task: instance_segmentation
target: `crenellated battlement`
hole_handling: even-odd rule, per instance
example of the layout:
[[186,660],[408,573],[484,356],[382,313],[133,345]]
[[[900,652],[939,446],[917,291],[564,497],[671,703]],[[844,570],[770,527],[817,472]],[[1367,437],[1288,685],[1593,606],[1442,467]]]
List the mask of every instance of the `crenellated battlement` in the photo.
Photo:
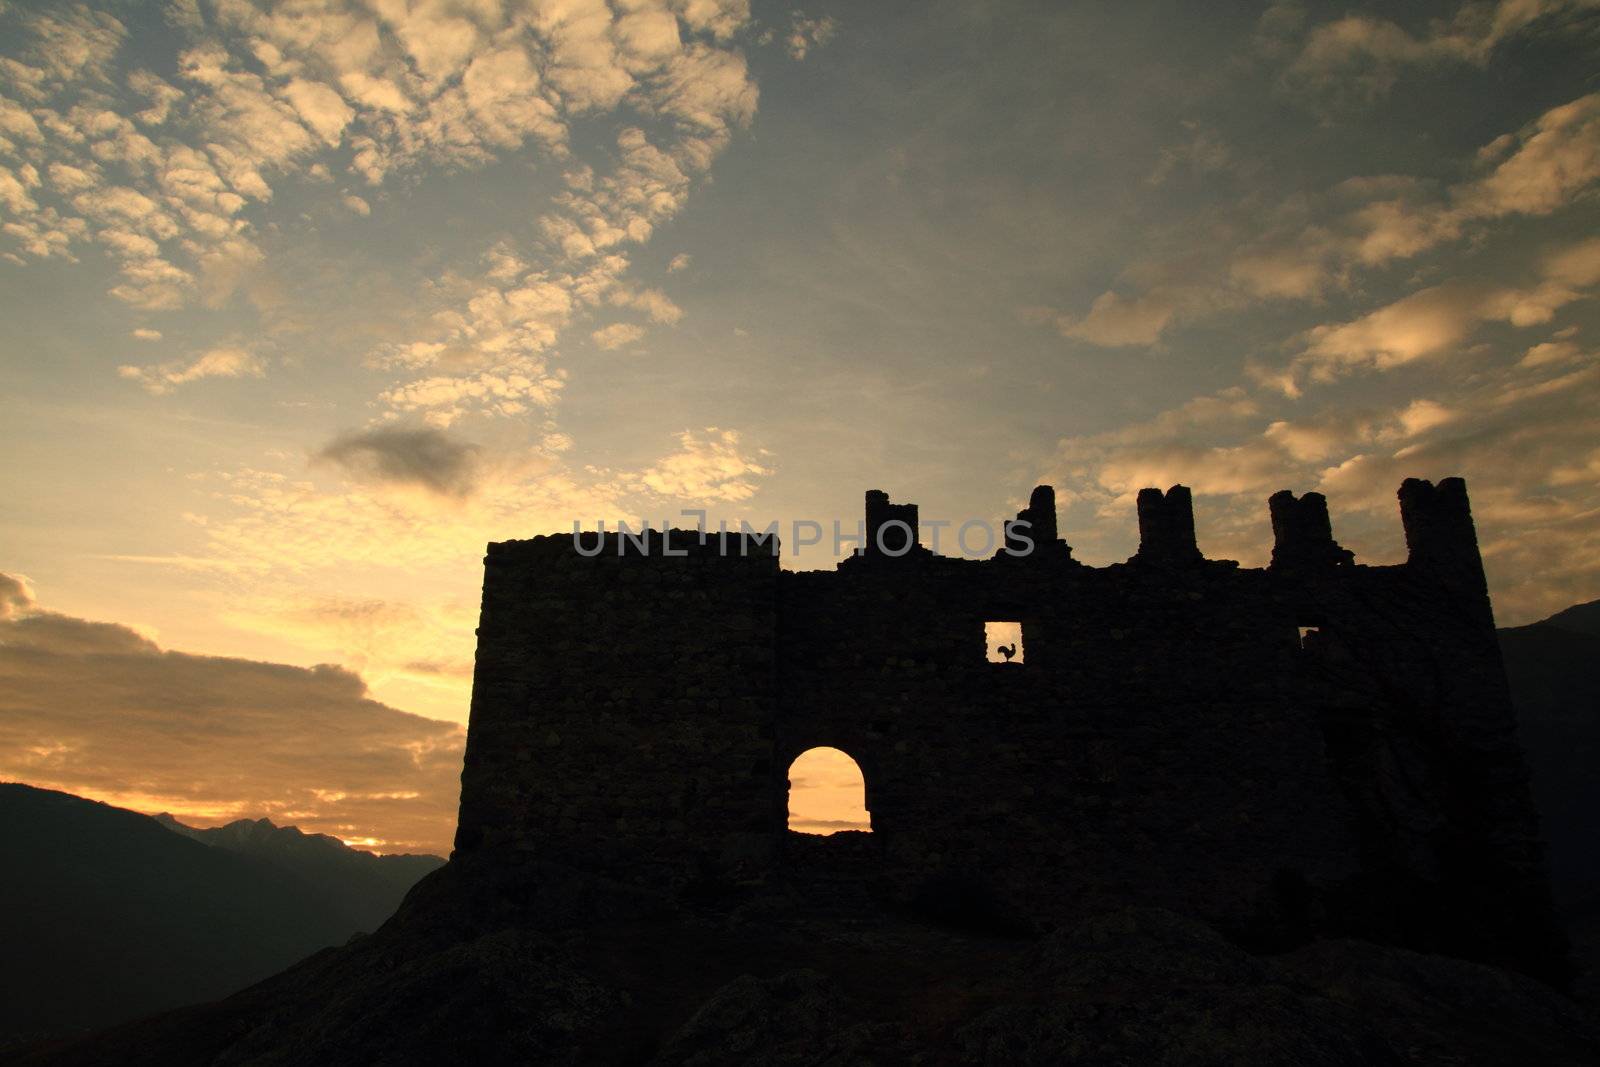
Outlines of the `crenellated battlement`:
[[1353,562],[1353,553],[1340,547],[1333,538],[1326,499],[1322,494],[1311,491],[1297,498],[1291,491],[1285,490],[1272,495],[1268,501],[1274,539],[1271,566],[1276,569],[1316,568],[1347,565]]
[[919,543],[920,531],[918,506],[914,504],[891,504],[889,494],[881,490],[868,490],[865,495],[865,544],[861,554],[870,557],[889,557],[916,556],[922,554]]
[[[1446,478],[1437,483],[1408,478],[1399,490],[1401,516],[1409,550],[1409,564],[1482,586],[1482,568],[1465,483],[1461,478]],[[1334,539],[1327,501],[1322,493],[1281,490],[1267,499],[1273,545],[1269,569],[1279,573],[1322,572],[1354,565],[1354,554]],[[1198,563],[1205,559],[1197,543],[1193,498],[1191,488],[1180,484],[1163,491],[1152,486],[1140,490],[1136,497],[1139,546],[1130,562],[1167,565]],[[1007,522],[1005,540],[995,557],[1032,558],[1058,562],[1071,561],[1071,548],[1060,535],[1054,487],[1043,483],[1032,490],[1028,505],[1018,512],[1015,522],[1025,524],[1026,537],[1019,536]],[[875,489],[866,494],[867,549],[862,553],[880,559],[926,560],[933,557],[923,546],[906,551],[903,531],[918,532],[918,506],[911,503],[891,503],[888,493]],[[881,544],[876,533],[893,520],[899,521]]]
[[1410,564],[1426,568],[1478,589],[1484,588],[1479,547],[1464,480],[1458,477],[1441,479],[1436,485],[1426,480],[1406,479],[1399,490],[1400,507]]
[[1027,538],[1020,537],[1008,526],[1000,553],[1013,556],[1024,551],[1038,558],[1071,559],[1071,549],[1059,534],[1055,492],[1051,485],[1039,485],[1032,490],[1028,505],[1016,515],[1016,523],[1026,523]]
[[1196,541],[1192,497],[1188,486],[1174,485],[1165,494],[1154,488],[1141,489],[1137,497],[1137,504],[1140,544],[1135,558],[1142,562],[1174,564],[1196,562],[1203,558]]
[[[775,523],[765,529],[690,530],[655,528],[643,521],[633,525],[620,521],[615,529],[583,530],[490,544],[490,561],[505,555],[577,555],[585,558],[626,556],[779,558],[779,526]],[[1401,515],[1409,551],[1408,564],[1481,585],[1481,561],[1464,480],[1450,477],[1437,483],[1408,478],[1399,491]],[[1270,568],[1275,571],[1325,570],[1354,564],[1354,555],[1334,541],[1326,498],[1315,491],[1298,496],[1285,489],[1267,498],[1273,541]],[[1139,547],[1129,562],[1168,565],[1198,563],[1206,560],[1198,546],[1191,488],[1180,484],[1163,491],[1149,486],[1136,495]],[[886,490],[868,490],[865,495],[864,522],[853,559],[925,561],[942,557],[920,543],[919,505],[893,502]],[[1043,483],[1031,491],[1028,504],[1004,528],[1003,540],[994,557],[1076,563],[1070,546],[1060,535],[1054,487]]]

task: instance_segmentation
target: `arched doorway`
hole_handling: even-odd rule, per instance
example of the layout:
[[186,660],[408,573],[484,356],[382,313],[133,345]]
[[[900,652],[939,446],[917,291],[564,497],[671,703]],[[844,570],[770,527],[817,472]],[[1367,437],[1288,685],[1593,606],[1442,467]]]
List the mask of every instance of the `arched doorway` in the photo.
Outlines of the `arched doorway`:
[[788,770],[788,830],[815,835],[829,835],[843,831],[871,831],[871,819],[862,769],[847,753],[833,747],[816,747],[799,754]]

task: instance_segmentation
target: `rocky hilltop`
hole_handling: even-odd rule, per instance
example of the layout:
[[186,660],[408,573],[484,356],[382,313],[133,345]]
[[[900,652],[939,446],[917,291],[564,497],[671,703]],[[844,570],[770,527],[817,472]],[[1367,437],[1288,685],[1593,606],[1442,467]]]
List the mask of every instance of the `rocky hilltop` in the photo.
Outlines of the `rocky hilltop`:
[[1025,1063],[1324,1064],[1600,1063],[1600,1027],[1569,999],[1530,978],[1483,965],[1347,940],[1324,941],[1270,957],[1246,952],[1204,924],[1161,909],[1117,909],[1050,932],[960,926],[876,903],[869,886],[821,877],[812,840],[806,876],[741,887],[713,900],[677,901],[542,863],[480,865],[459,858],[418,884],[393,920],[369,937],[322,953],[232,998],[120,1028],[74,1046],[41,1050],[22,1062],[38,1064],[652,1063],[665,1064]]

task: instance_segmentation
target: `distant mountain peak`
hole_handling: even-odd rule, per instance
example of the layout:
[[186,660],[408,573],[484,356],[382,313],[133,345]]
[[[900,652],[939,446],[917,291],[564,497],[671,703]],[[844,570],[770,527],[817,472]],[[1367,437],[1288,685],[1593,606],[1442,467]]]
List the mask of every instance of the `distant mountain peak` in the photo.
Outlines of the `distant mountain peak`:
[[1574,632],[1600,637],[1600,599],[1569,607],[1542,620],[1542,624]]
[[391,866],[397,863],[419,864],[427,869],[444,864],[443,858],[430,855],[405,853],[383,854],[353,847],[333,835],[305,831],[295,826],[279,826],[267,817],[237,819],[219,826],[201,828],[184,823],[168,812],[153,817],[168,829],[211,845],[242,851],[301,852],[321,852]]

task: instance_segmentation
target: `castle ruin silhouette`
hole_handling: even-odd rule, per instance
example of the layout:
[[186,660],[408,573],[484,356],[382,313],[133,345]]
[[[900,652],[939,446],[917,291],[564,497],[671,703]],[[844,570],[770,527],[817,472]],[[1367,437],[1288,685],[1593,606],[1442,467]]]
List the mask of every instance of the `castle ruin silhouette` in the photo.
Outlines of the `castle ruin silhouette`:
[[[1243,942],[1271,949],[1322,936],[1351,936],[1478,959],[1559,981],[1566,967],[1464,482],[1407,480],[1398,492],[1409,557],[1397,566],[1362,566],[1334,541],[1324,497],[1280,492],[1269,499],[1274,548],[1266,569],[1202,557],[1188,488],[1138,493],[1139,551],[1123,564],[1084,566],[1058,536],[1053,489],[1040,485],[1019,517],[1032,523],[1033,552],[978,560],[877,549],[885,523],[905,522],[916,544],[917,508],[868,492],[866,549],[828,571],[781,571],[775,542],[678,530],[649,534],[646,554],[612,534],[585,534],[592,558],[567,533],[489,545],[456,848],[479,862],[532,855],[596,876],[696,898],[768,884],[827,850],[794,848],[786,823],[789,764],[806,749],[826,745],[846,751],[863,770],[871,819],[871,878],[908,909],[940,899],[1039,928],[1112,906],[1156,905],[1207,920]],[[1021,622],[1024,663],[989,663],[983,627],[990,620]]]

